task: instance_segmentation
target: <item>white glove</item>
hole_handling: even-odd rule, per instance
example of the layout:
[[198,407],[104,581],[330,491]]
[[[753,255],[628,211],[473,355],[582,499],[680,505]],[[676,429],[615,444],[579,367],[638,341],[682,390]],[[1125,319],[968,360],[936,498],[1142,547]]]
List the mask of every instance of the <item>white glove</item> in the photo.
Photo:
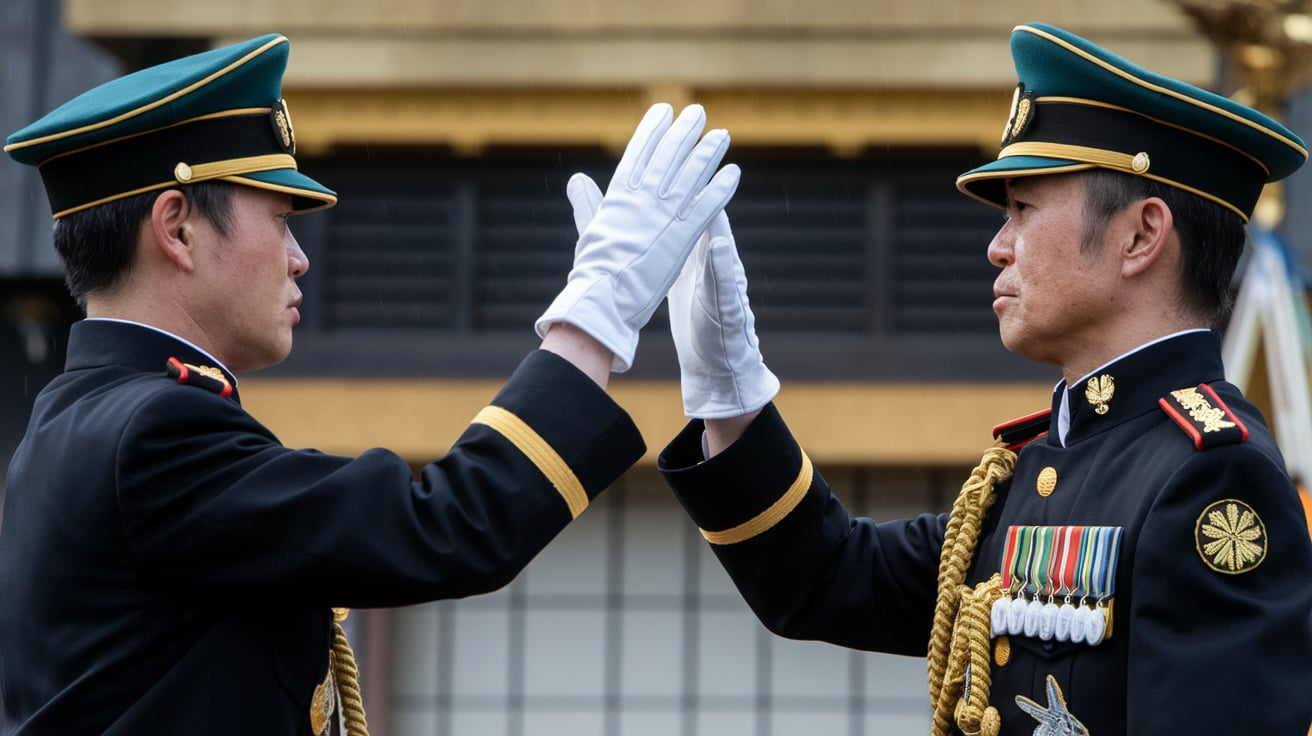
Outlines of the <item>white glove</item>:
[[760,409],[778,394],[780,382],[764,363],[754,325],[754,317],[749,304],[745,271],[738,255],[727,215],[722,210],[711,222],[669,293],[670,326],[679,361],[685,415],[691,418],[712,419],[735,417]]
[[[722,210],[711,221],[669,291],[671,328],[680,364],[684,413],[691,418],[715,419],[738,416],[761,408],[779,392],[780,382],[764,363],[754,329],[754,317],[747,298],[745,272],[738,256],[727,216]],[[582,173],[573,175],[566,189],[578,230],[583,233],[595,216],[603,196],[594,181]]]
[[[674,122],[671,105],[660,103],[650,108],[635,131],[592,218],[581,231],[572,268],[565,287],[534,324],[540,338],[552,323],[564,321],[581,328],[613,353],[612,371],[625,372],[631,367],[640,329],[646,324],[673,282],[701,233],[715,214],[722,211],[737,188],[740,172],[733,163],[715,172],[727,150],[729,138],[727,131],[715,129],[700,138],[705,124],[705,111],[698,105],[688,106]],[[570,189],[578,187],[571,179]]]

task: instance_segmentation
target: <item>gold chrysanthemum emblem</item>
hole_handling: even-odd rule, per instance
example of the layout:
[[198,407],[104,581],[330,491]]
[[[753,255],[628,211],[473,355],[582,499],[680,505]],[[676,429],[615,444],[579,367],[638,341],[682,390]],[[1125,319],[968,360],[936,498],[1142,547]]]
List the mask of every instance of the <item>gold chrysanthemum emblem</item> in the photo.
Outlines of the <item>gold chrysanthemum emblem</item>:
[[1214,570],[1227,574],[1239,574],[1256,568],[1264,559],[1267,548],[1267,540],[1263,523],[1255,511],[1247,504],[1234,499],[1226,499],[1211,504],[1199,516],[1196,528],[1196,537],[1199,553],[1205,563]]

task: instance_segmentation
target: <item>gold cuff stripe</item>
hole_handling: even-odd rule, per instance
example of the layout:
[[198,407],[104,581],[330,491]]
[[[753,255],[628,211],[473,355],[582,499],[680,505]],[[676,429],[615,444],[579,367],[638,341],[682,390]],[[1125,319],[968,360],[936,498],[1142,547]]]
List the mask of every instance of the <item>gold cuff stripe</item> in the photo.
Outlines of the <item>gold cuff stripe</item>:
[[813,464],[803,451],[801,468],[796,479],[784,494],[773,504],[755,517],[744,523],[722,531],[700,530],[704,538],[712,544],[721,545],[736,544],[764,533],[785,518],[804,498],[811,484],[813,475]]
[[478,413],[471,423],[485,425],[501,434],[526,456],[552,484],[565,501],[573,518],[577,518],[588,506],[589,498],[581,483],[568,465],[550,445],[524,421],[505,409],[495,406],[487,406]]
[[1030,26],[1021,25],[1016,28],[1040,36],[1095,65],[1138,86],[1194,106],[1202,108],[1250,128],[1282,143],[1297,151],[1306,158],[1308,154],[1307,150],[1294,141],[1275,131],[1267,128],[1254,121],[1216,106],[1139,78],[1097,57],[1090,54],[1051,34]]
[[118,123],[135,117],[170,103],[224,76],[277,45],[288,42],[287,37],[279,36],[225,67],[190,85],[140,107],[128,111],[112,118],[78,128],[4,146],[5,152],[33,146],[78,135],[112,126]]

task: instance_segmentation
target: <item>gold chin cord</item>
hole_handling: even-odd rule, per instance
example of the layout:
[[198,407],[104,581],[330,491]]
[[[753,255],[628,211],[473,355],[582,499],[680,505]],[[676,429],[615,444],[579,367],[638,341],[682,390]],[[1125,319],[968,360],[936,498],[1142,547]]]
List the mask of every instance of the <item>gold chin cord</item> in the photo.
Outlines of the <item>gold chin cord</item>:
[[931,727],[933,736],[949,736],[954,725],[969,736],[996,736],[1000,727],[998,711],[987,703],[991,681],[989,669],[990,607],[1002,595],[1000,577],[996,575],[972,589],[963,583],[974,556],[983,519],[994,502],[996,484],[1010,478],[1016,462],[1016,453],[1001,446],[988,449],[962,488],[950,514],[940,558],[937,599],[927,657],[929,690],[934,713]]
[[349,609],[343,608],[332,608],[334,621],[333,626],[334,632],[330,658],[333,678],[335,679],[339,706],[342,710],[346,736],[368,736],[368,730],[359,681],[359,672],[352,649],[342,625],[349,615]]

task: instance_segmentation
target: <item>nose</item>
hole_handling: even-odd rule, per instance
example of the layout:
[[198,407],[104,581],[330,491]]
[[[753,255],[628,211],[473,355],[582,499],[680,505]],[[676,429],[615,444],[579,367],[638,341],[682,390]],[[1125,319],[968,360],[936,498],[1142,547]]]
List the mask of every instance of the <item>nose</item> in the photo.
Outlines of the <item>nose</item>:
[[289,269],[290,275],[294,278],[298,278],[305,275],[309,268],[309,261],[308,257],[302,249],[293,234],[288,230],[286,234],[285,243],[285,247],[288,255]]
[[999,268],[1003,268],[1014,261],[1013,239],[1009,230],[1009,223],[1005,223],[994,236],[987,249],[987,253],[990,263]]

